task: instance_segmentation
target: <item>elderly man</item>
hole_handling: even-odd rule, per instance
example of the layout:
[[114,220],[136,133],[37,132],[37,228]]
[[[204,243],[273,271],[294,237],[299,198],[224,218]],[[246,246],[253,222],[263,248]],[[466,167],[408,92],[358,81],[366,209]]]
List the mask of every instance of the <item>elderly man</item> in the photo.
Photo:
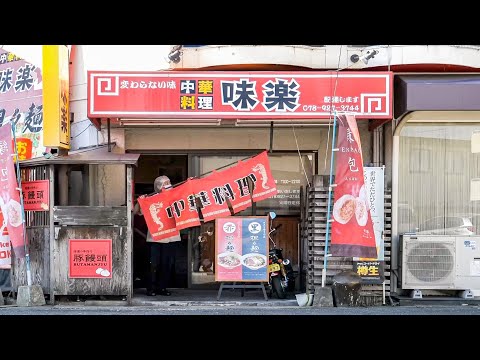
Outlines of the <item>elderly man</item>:
[[[154,241],[151,236],[150,232],[147,233],[146,240],[149,246],[149,270],[146,279],[147,296],[161,295],[166,296],[172,295],[167,289],[168,282],[171,276],[172,265],[174,262],[174,248],[169,243],[175,242],[181,240],[180,235],[175,235],[169,238],[158,241]],[[158,193],[172,189],[170,179],[166,176],[163,175],[156,178],[154,182],[154,191]],[[141,210],[137,201],[134,211],[136,213],[141,214]]]

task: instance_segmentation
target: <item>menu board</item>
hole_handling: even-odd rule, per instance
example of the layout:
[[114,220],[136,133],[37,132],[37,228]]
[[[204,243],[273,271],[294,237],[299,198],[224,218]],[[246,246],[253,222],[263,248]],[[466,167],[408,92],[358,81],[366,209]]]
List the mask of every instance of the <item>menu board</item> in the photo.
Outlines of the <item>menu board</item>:
[[216,230],[215,247],[215,280],[222,282],[261,282],[268,281],[268,253],[269,249],[268,242],[269,225],[267,216],[258,216],[216,218],[215,223]]

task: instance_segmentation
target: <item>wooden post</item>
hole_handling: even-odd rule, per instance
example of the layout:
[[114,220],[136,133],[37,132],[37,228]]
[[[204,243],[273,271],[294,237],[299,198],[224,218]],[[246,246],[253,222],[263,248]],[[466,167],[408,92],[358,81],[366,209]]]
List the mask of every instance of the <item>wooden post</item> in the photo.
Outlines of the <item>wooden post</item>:
[[68,204],[68,183],[69,185],[67,170],[68,172],[68,165],[60,165],[59,168],[58,184],[59,186],[59,205],[62,206],[67,206]]
[[133,203],[132,188],[133,170],[132,165],[126,165],[127,167],[126,199],[127,217],[127,232],[126,236],[127,248],[127,277],[129,278],[128,285],[127,303],[131,306],[133,291],[133,282],[132,259],[132,210],[133,212],[132,203]]
[[54,180],[54,165],[49,165],[48,167],[49,171],[48,175],[49,181],[49,231],[49,251],[50,255],[49,258],[50,262],[49,281],[49,288],[50,296],[49,303],[54,306],[55,300],[55,278],[54,274],[55,270],[55,238],[54,215],[54,191],[55,187]]
[[93,205],[91,201],[90,200],[90,185],[89,181],[90,173],[90,166],[88,165],[83,165],[82,168],[82,185],[83,183],[81,198],[81,204],[88,205]]

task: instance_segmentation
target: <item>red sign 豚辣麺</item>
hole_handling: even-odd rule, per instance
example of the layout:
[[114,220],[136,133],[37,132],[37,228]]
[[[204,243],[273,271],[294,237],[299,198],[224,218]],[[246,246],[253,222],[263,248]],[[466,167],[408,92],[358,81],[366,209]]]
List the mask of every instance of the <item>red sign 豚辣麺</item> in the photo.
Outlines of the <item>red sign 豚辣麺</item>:
[[22,181],[22,189],[24,205],[24,210],[35,211],[49,211],[49,180],[37,180],[33,181]]
[[353,113],[357,118],[380,119],[392,119],[392,91],[393,77],[391,72],[336,72],[332,71],[314,72],[211,72],[204,71],[190,72],[167,71],[157,72],[122,72],[88,71],[88,118],[110,117],[138,119],[208,118],[261,119],[310,119],[329,118],[335,111]]
[[69,278],[112,278],[112,239],[69,239]]

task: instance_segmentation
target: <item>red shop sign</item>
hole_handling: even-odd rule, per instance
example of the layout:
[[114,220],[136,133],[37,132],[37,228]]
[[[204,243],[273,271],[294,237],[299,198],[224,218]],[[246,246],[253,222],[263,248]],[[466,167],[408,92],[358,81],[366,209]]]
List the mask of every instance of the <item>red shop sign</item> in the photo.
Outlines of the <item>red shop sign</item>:
[[357,118],[380,119],[392,119],[392,95],[393,77],[392,72],[337,72],[333,71],[315,72],[182,72],[175,71],[149,72],[122,72],[88,71],[88,117],[93,118],[111,117],[137,119],[141,118],[162,119],[183,118],[286,119],[296,118],[303,119],[329,118],[335,111],[353,113]]
[[49,211],[49,180],[38,180],[34,181],[22,181],[22,189],[24,204],[24,209],[32,211]]
[[69,278],[112,278],[112,239],[69,239]]
[[27,160],[32,158],[32,140],[28,138],[16,138],[16,146],[19,160]]

